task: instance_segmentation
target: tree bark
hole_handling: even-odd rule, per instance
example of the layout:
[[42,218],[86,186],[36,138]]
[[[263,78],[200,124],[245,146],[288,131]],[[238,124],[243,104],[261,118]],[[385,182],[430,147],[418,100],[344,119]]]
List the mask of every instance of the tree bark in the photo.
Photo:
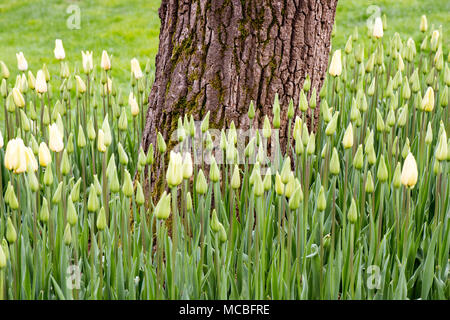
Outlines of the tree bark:
[[[158,130],[167,139],[177,126],[179,116],[193,115],[195,120],[201,120],[209,110],[211,127],[221,128],[234,122],[239,129],[248,129],[250,124],[247,114],[250,101],[254,101],[256,109],[253,127],[261,129],[264,115],[272,119],[272,106],[275,94],[279,95],[281,110],[280,142],[285,141],[287,133],[287,110],[290,99],[298,106],[300,90],[307,73],[311,79],[311,88],[315,87],[318,93],[325,77],[330,49],[330,39],[337,4],[337,0],[191,0],[162,0],[159,14],[161,21],[159,51],[156,57],[156,77],[150,94],[142,145],[146,152],[151,142],[156,147],[156,134]],[[314,123],[309,115],[308,120],[310,128],[317,122],[320,108],[315,108]],[[164,168],[158,165],[153,173],[157,178]],[[295,107],[296,116],[302,112]]]

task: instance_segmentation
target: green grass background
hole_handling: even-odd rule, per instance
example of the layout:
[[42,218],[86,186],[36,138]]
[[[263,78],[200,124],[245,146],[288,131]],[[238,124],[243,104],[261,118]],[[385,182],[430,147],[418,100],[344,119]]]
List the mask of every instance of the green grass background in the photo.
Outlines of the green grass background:
[[[0,60],[6,62],[14,78],[17,72],[16,52],[23,51],[31,70],[35,73],[45,62],[49,67],[50,72],[56,74],[60,68],[53,55],[54,41],[57,37],[63,40],[67,58],[71,63],[72,71],[75,64],[81,66],[81,50],[94,50],[94,63],[99,64],[102,50],[107,50],[113,57],[113,76],[122,86],[128,83],[131,58],[138,57],[143,69],[148,58],[154,61],[158,48],[159,20],[158,11],[160,0],[81,0],[77,1],[61,0],[0,0]],[[366,21],[372,14],[366,10],[372,5],[378,6],[388,19],[388,29],[386,33],[389,37],[397,30],[404,39],[411,36],[420,44],[419,23],[421,14],[427,14],[430,29],[433,23],[436,28],[442,24],[445,33],[450,21],[450,0],[386,0],[378,1],[356,0],[339,0],[336,19],[337,23],[337,33],[333,41],[333,48],[343,47],[348,36],[357,25],[360,35],[366,37]],[[66,11],[70,5],[79,5],[81,16],[80,30],[72,30],[67,27],[66,23],[71,14]],[[444,41],[444,53],[447,55],[448,37]]]

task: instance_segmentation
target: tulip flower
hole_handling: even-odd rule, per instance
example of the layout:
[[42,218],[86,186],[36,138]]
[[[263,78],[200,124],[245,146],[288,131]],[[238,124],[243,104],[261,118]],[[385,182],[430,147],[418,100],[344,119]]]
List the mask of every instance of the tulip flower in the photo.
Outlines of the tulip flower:
[[373,37],[377,38],[378,39],[383,37],[383,25],[382,21],[380,17],[377,17],[375,20],[373,27],[373,31],[372,33]]
[[431,49],[434,53],[437,49],[438,44],[439,42],[439,37],[440,35],[438,30],[434,30],[432,34],[432,36],[430,41],[431,47]]
[[62,151],[64,147],[62,133],[55,122],[53,124],[49,126],[49,149],[55,152],[59,152]]
[[131,70],[135,78],[135,79],[139,79],[143,77],[143,74],[139,63],[137,59],[135,58],[134,57],[131,61]]
[[332,58],[329,68],[329,73],[334,77],[340,76],[342,72],[341,54],[341,50],[336,50],[333,55]]
[[111,62],[107,52],[104,50],[103,49],[101,60],[101,68],[107,71],[111,69]]
[[36,77],[35,88],[36,92],[41,94],[47,92],[47,83],[46,81],[44,72],[41,70],[40,69],[37,73]]
[[25,146],[21,138],[17,138],[9,141],[6,148],[4,159],[4,164],[7,169],[12,171],[17,174],[22,173],[29,170],[36,171],[38,166],[32,150],[31,148]]
[[82,62],[84,73],[88,74],[89,73],[93,70],[93,52],[91,51],[82,52]]
[[171,150],[170,155],[169,163],[166,175],[167,182],[170,187],[175,187],[179,185],[182,181],[183,179],[183,167],[181,154],[177,152],[172,151]]
[[112,142],[112,136],[109,124],[108,115],[109,114],[107,114],[104,119],[102,124],[102,128],[104,135],[104,143],[106,147],[110,146]]
[[427,19],[425,15],[423,15],[421,16],[420,25],[420,31],[422,32],[426,32],[428,28]]
[[405,186],[412,189],[415,185],[417,183],[418,177],[418,171],[416,162],[414,157],[411,152],[409,152],[404,162],[401,175],[401,183]]
[[98,133],[97,144],[97,148],[99,152],[104,153],[106,151],[106,147],[104,141],[105,138],[103,137],[105,136],[103,130],[101,129],[99,129]]
[[76,75],[75,77],[76,81],[76,85],[77,91],[79,94],[82,94],[86,92],[86,85],[84,81],[82,80],[80,76]]
[[65,52],[63,46],[62,40],[58,39],[55,40],[55,45],[54,54],[56,59],[59,60],[64,60],[65,58]]
[[25,106],[25,102],[24,98],[22,94],[18,88],[13,88],[12,91],[12,95],[14,103],[18,108],[22,108]]
[[6,65],[3,61],[0,61],[1,77],[2,78],[4,79],[8,79],[10,77],[10,73],[9,70]]
[[43,167],[47,167],[52,161],[52,157],[46,143],[45,142],[41,142],[41,143],[39,146],[39,164]]
[[183,177],[184,179],[188,179],[192,176],[193,172],[193,169],[192,158],[190,154],[191,153],[185,153],[185,155],[183,161],[183,167],[182,169],[183,173]]
[[130,92],[129,99],[128,101],[130,106],[132,116],[137,116],[139,113],[139,106],[135,97],[133,93],[134,92]]
[[427,111],[425,112],[430,112],[433,110],[435,102],[434,101],[434,91],[432,87],[428,87],[426,92],[422,100],[421,105],[422,110]]
[[18,52],[20,53],[16,53],[16,56],[18,64],[18,69],[23,72],[25,72],[28,68],[28,64],[22,52]]

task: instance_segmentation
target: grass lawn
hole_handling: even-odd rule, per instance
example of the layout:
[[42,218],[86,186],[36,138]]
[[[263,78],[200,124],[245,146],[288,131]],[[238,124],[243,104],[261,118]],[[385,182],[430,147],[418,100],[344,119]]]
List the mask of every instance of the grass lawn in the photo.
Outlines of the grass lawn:
[[[96,64],[100,62],[101,50],[106,49],[113,57],[113,76],[122,86],[126,86],[129,78],[130,59],[137,56],[143,68],[147,59],[154,61],[158,47],[159,21],[158,11],[160,0],[94,0],[72,1],[50,0],[5,0],[0,5],[0,57],[8,66],[13,76],[17,73],[16,52],[23,51],[34,74],[46,62],[51,73],[56,74],[60,68],[53,57],[54,41],[57,37],[63,40],[67,58],[70,62],[77,61],[79,67],[81,63],[81,50],[93,50]],[[366,35],[366,22],[373,12],[366,11],[370,5],[377,5],[388,18],[388,29],[386,33],[390,37],[396,30],[403,36],[412,35],[419,46],[420,33],[418,27],[421,14],[427,14],[430,29],[433,23],[437,29],[438,25],[448,26],[450,21],[450,1],[434,0],[384,0],[378,1],[356,0],[341,0],[338,5],[337,16],[337,33],[332,47],[343,47],[347,38],[355,26],[358,26],[360,35]],[[80,7],[80,29],[69,29],[66,23],[73,14],[66,11],[72,4]],[[444,53],[447,53],[449,38],[445,39]]]

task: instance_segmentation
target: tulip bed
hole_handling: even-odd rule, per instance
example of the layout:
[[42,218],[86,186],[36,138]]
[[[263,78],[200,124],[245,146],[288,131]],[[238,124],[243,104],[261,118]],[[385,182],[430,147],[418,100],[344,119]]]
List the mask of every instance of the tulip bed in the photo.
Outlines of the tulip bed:
[[[422,41],[420,45],[396,33],[390,39],[382,35],[382,22],[378,20],[370,41],[364,41],[356,28],[343,49],[333,51],[325,82],[320,92],[313,88],[308,77],[304,82],[298,106],[281,104],[275,97],[272,114],[265,116],[263,128],[252,128],[244,140],[237,122],[223,129],[213,142],[208,115],[197,124],[191,114],[179,119],[173,144],[158,135],[157,144],[144,152],[140,145],[148,97],[153,77],[148,66],[142,73],[138,60],[133,60],[129,92],[118,90],[111,76],[111,62],[105,51],[99,65],[94,65],[92,53],[83,53],[81,68],[71,74],[61,42],[56,42],[55,55],[60,64],[60,79],[52,80],[45,66],[34,75],[28,67],[24,56],[18,55],[19,77],[11,80],[7,65],[1,64],[1,108],[5,110],[0,142],[0,299],[450,299],[449,264],[450,238],[449,174],[450,144],[447,135],[450,125],[448,86],[450,82],[449,56],[444,54],[442,30],[429,30],[422,25]],[[154,170],[160,160],[166,165],[161,181],[163,192],[154,202],[150,191],[142,185],[145,172]],[[279,147],[278,127],[285,114],[289,123],[287,151]],[[306,124],[306,112],[320,108],[318,131],[309,133]],[[251,103],[247,117],[253,119],[256,107]]]

